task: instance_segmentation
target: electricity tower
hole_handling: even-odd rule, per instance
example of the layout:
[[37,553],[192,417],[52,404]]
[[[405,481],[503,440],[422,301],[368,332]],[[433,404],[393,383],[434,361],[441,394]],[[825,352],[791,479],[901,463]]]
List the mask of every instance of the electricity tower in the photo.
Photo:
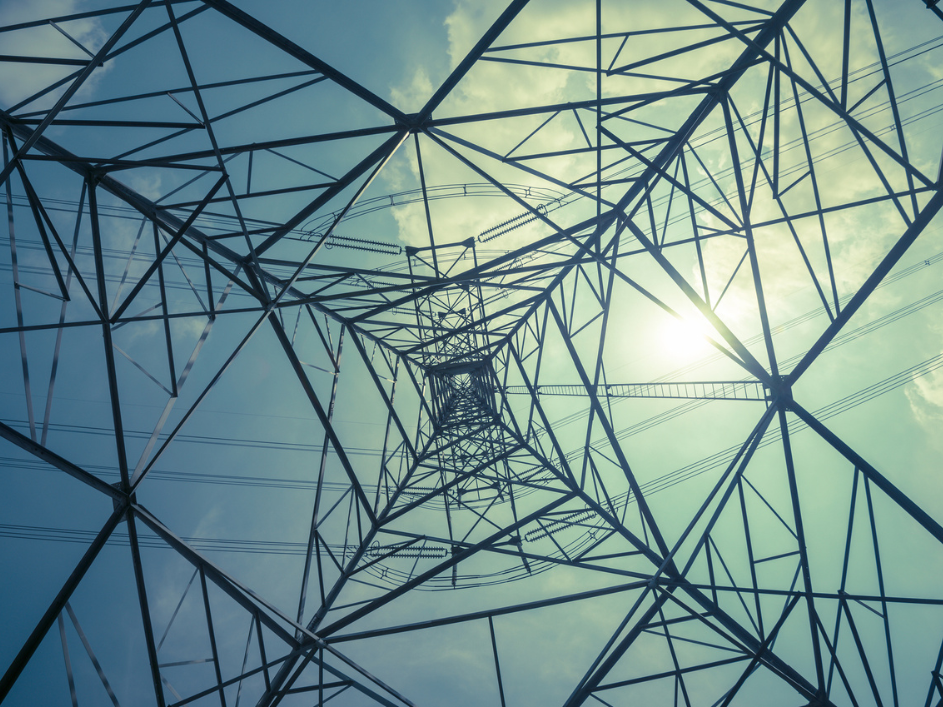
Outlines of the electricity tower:
[[255,705],[939,705],[943,699],[943,486],[939,479],[939,301],[941,179],[943,15],[934,0],[703,0],[463,3],[448,6],[148,0],[0,6],[0,180],[6,212],[2,337],[3,627],[0,640],[0,702],[12,704]]

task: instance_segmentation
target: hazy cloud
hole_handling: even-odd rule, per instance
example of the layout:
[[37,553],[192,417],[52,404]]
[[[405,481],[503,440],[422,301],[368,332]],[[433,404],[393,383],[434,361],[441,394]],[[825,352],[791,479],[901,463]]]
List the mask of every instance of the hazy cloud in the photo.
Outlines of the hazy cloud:
[[[10,107],[81,68],[74,65],[58,65],[0,62],[0,101],[4,108]],[[15,56],[43,56],[67,59],[89,59],[88,55],[50,24],[4,33],[3,38],[3,53]],[[78,12],[80,3],[75,0],[5,0],[0,6],[0,26],[9,26],[43,17],[54,17]],[[99,21],[92,18],[65,22],[58,26],[92,53],[96,52],[108,38]],[[31,110],[50,108],[66,88],[67,83],[25,107]],[[80,90],[79,94],[92,92],[95,83],[107,69],[107,65],[96,70]]]

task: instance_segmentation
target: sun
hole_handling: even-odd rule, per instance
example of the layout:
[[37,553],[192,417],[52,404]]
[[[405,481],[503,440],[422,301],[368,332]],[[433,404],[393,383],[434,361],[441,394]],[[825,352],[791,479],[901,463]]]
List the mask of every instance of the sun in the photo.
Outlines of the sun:
[[716,333],[712,327],[702,320],[683,317],[667,320],[661,327],[659,333],[660,344],[662,349],[674,357],[683,358],[691,358],[703,356],[714,350],[708,339],[716,337]]

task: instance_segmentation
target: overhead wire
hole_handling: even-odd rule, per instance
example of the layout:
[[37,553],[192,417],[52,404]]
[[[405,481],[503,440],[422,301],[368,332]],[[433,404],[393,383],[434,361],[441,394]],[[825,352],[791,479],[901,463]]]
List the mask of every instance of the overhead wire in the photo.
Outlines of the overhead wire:
[[[918,378],[943,368],[943,352],[923,361],[867,387],[813,411],[811,415],[820,421],[824,421],[869,402]],[[736,457],[742,445],[733,445],[666,474],[640,484],[640,490],[646,495],[657,493],[700,475],[727,465]],[[306,543],[215,538],[182,538],[188,542],[192,542],[194,549],[250,553],[305,554]],[[238,485],[284,488],[315,487],[316,483],[291,480],[160,471],[155,470],[152,474],[153,478],[201,483],[228,483]],[[0,537],[34,540],[87,543],[94,539],[98,532],[33,525],[0,524]],[[58,471],[39,460],[0,459],[1,468],[33,471],[43,468]],[[781,442],[782,433],[778,428],[765,434],[757,447],[762,448]],[[805,422],[797,417],[787,422],[787,432],[791,437],[809,429]],[[633,492],[628,491],[611,497],[610,503],[617,507],[634,502]],[[144,547],[164,546],[160,539],[141,536]],[[346,491],[346,485],[334,483],[328,487]],[[586,512],[579,511],[573,516],[582,519]],[[532,537],[532,541],[545,536],[537,534]],[[561,529],[552,524],[553,533]]]
[[[167,470],[153,470],[149,477],[155,480],[292,489],[316,489],[316,482],[298,479],[259,477],[220,474],[179,472]],[[207,435],[179,434],[176,439],[180,442],[311,453],[320,453],[322,447],[315,445],[241,437],[237,438]],[[836,337],[827,348],[826,352],[857,339],[943,300],[943,289]],[[665,423],[714,401],[708,400],[692,400],[617,431],[614,436],[620,441]],[[916,273],[943,260],[943,251],[888,277],[879,287],[885,286]],[[50,423],[50,429],[64,433],[87,434],[110,437],[114,431],[104,427]],[[811,314],[820,315],[820,310],[812,310],[796,317],[773,330],[777,333],[807,321]],[[350,455],[380,457],[380,450],[345,445],[345,452]],[[554,422],[554,427],[562,426],[587,415],[585,409]],[[670,380],[706,363],[702,360],[662,378]],[[138,430],[124,430],[127,438],[148,439],[149,433]],[[7,419],[6,423],[15,428],[28,429],[28,421]],[[117,475],[117,468],[97,467],[105,475]],[[583,453],[582,448],[566,454],[568,459],[573,460]],[[9,468],[13,467],[13,459],[0,459],[0,463]],[[787,367],[793,359],[781,362]],[[45,468],[44,463],[39,462],[37,468]],[[335,488],[345,489],[343,483]],[[314,418],[296,418],[301,421]],[[23,463],[16,464],[22,469]]]
[[[813,413],[819,419],[824,420],[863,404],[943,366],[943,353],[822,408]],[[313,488],[316,482],[292,479],[180,472],[154,469],[149,478],[181,482],[257,486],[288,489]],[[232,552],[283,554],[304,554],[306,547],[304,543],[198,538],[184,538],[197,549],[211,549]],[[0,537],[88,543],[97,533],[92,531],[67,530],[38,526],[0,524]],[[643,490],[652,493],[663,490],[727,462],[739,447],[732,447],[642,485]],[[943,299],[943,291],[939,291],[836,338],[828,349],[848,343],[923,309]],[[312,452],[321,451],[317,445],[230,438],[208,435],[180,435],[176,438],[182,442],[292,451]],[[57,431],[112,436],[114,431],[91,426],[53,425]],[[880,286],[885,286],[942,259],[942,252],[923,262],[886,279]],[[816,309],[799,316],[776,328],[775,333],[791,328],[821,314],[821,310]],[[41,462],[24,466],[25,460],[0,460],[6,468],[48,468]],[[629,429],[633,435],[658,423],[644,421],[641,427],[628,428],[617,433],[617,438],[624,439]],[[347,446],[346,453],[379,456],[380,451]],[[804,429],[804,423],[794,419],[789,422],[789,433],[794,434]],[[764,436],[761,447],[780,441],[777,431]],[[161,543],[160,539],[141,536],[142,545],[152,542]],[[919,116],[923,117],[943,109],[943,105],[939,105]],[[128,436],[148,436],[145,432],[127,431]],[[190,289],[182,283],[167,283],[174,288]],[[111,469],[98,467],[100,473],[113,473]],[[924,93],[939,87],[928,84]],[[25,424],[21,421],[8,421],[14,426]],[[343,484],[336,484],[337,489],[345,488]],[[27,241],[20,247],[31,247]],[[557,424],[568,424],[565,418]],[[682,375],[680,370],[670,375]],[[708,364],[699,361],[698,367]],[[127,538],[116,533],[116,538]],[[201,261],[191,259],[195,265]]]
[[[831,350],[904,317],[913,314],[939,301],[943,295],[943,290],[904,306],[880,318],[837,336],[829,345],[826,351]],[[655,425],[712,402],[693,400],[619,431],[615,435],[620,439],[646,430]],[[675,381],[700,369],[725,359],[721,352],[713,352],[705,357],[656,378],[651,382],[662,382]],[[876,289],[885,287],[943,261],[943,251],[939,251],[915,264],[891,274],[880,283]],[[821,308],[814,308],[783,323],[772,327],[771,331],[774,336],[821,316],[825,313]],[[554,427],[566,426],[589,415],[589,408],[583,408],[554,421]],[[744,340],[744,344],[748,346],[762,342],[765,336],[761,333]],[[786,368],[799,361],[800,355],[780,362],[781,367]],[[628,398],[614,398],[613,404],[625,402]],[[840,301],[847,302],[854,295],[847,295]]]

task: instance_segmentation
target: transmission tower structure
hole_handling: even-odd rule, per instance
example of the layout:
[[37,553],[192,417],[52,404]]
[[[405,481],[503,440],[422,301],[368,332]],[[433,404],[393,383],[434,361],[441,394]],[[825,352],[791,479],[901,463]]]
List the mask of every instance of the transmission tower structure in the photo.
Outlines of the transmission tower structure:
[[685,705],[939,705],[943,699],[943,486],[939,472],[943,358],[939,322],[943,16],[935,0],[620,0],[341,4],[250,0],[85,1],[0,4],[0,181],[5,207],[2,320],[0,701],[5,705]]

